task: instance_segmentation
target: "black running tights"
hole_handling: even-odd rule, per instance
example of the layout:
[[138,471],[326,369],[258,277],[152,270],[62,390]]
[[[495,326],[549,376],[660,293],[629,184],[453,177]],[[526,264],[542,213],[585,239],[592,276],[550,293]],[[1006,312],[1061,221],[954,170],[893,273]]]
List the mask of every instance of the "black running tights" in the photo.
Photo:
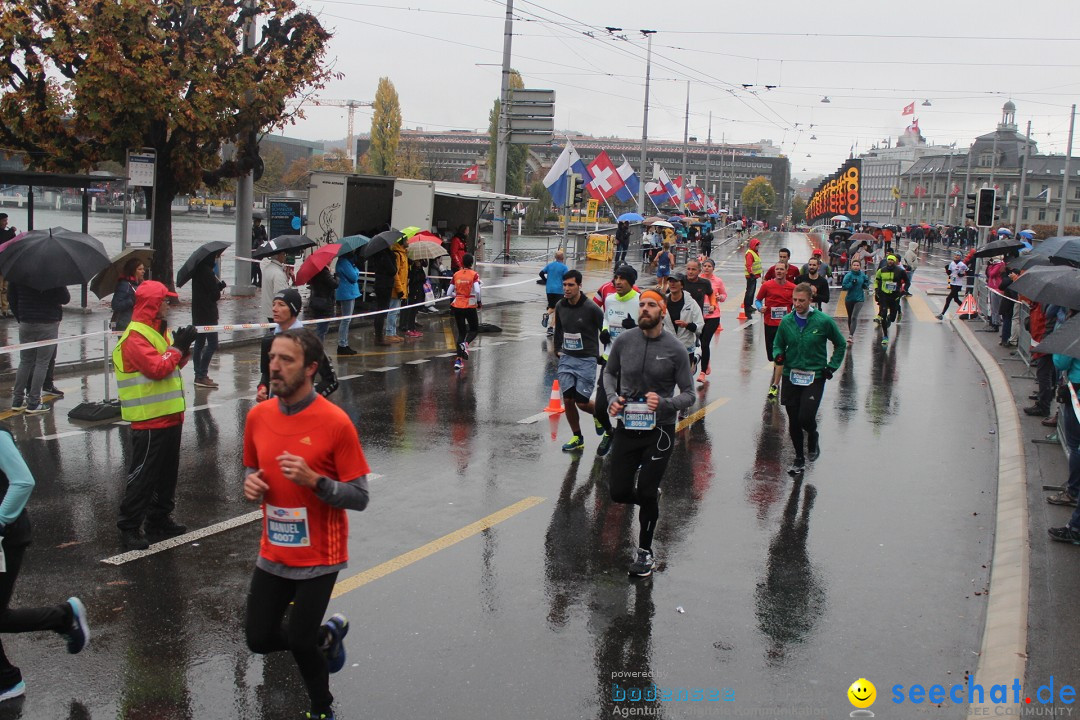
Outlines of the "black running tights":
[[[610,475],[610,495],[613,502],[639,505],[639,547],[651,551],[653,536],[658,518],[658,490],[672,452],[674,443],[675,424],[661,425],[650,431],[628,431],[621,427],[617,428],[614,434]],[[638,480],[635,488],[635,474]]]

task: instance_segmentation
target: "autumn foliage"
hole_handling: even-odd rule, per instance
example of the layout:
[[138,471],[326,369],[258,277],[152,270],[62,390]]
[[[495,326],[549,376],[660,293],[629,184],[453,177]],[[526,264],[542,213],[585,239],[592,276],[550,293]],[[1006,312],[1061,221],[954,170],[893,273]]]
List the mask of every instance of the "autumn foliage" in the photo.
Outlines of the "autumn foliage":
[[[85,171],[101,161],[123,161],[128,148],[154,148],[158,154],[158,188],[154,228],[155,244],[154,276],[171,284],[172,267],[170,203],[174,196],[245,174],[258,166],[257,134],[280,128],[294,119],[286,110],[286,100],[321,87],[332,74],[324,63],[329,34],[314,15],[298,11],[294,0],[6,0],[0,6],[0,147],[21,151],[35,170]],[[247,50],[242,49],[243,30],[252,12],[259,26]],[[223,162],[220,149],[229,142],[238,146],[236,157]]]

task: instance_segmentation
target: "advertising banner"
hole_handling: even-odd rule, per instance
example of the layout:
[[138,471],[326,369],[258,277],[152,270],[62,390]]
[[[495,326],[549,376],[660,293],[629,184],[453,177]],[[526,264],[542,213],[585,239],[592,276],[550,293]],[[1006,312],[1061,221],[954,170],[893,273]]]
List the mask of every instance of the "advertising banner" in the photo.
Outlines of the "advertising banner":
[[268,220],[267,225],[269,239],[285,235],[301,235],[303,201],[298,199],[269,199],[267,203],[268,213]]
[[807,205],[806,213],[807,221],[811,224],[827,223],[834,215],[845,215],[854,223],[861,222],[860,182],[861,176],[861,159],[849,159],[832,175],[828,177],[816,188]]

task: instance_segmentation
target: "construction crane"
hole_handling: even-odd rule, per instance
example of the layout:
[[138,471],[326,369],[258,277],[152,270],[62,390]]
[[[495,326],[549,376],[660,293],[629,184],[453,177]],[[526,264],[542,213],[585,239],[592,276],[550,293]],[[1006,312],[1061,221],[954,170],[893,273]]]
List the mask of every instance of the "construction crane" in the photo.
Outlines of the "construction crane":
[[373,107],[375,102],[369,101],[360,101],[349,99],[345,100],[337,99],[330,99],[314,98],[310,100],[314,105],[323,106],[343,107],[348,108],[348,121],[347,144],[346,150],[347,156],[350,160],[354,160],[354,115],[356,107]]

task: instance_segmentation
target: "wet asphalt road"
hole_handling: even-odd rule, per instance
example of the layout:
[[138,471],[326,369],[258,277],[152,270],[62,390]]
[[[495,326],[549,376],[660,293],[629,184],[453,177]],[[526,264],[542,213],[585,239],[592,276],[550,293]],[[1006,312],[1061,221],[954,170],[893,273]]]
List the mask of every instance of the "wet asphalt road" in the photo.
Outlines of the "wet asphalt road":
[[[546,406],[556,366],[539,322],[543,300],[485,310],[483,320],[503,326],[502,335],[483,335],[465,372],[454,374],[441,320],[429,320],[424,340],[382,353],[360,341],[367,354],[338,364],[343,385],[333,398],[356,422],[375,479],[368,511],[351,514],[350,561],[329,610],[349,615],[348,663],[331,681],[340,718],[604,718],[625,707],[643,707],[659,718],[708,717],[799,709],[803,718],[847,717],[847,686],[862,676],[877,684],[879,716],[912,717],[913,708],[889,708],[890,686],[961,682],[977,663],[991,550],[995,477],[993,417],[982,375],[953,332],[931,318],[939,303],[917,293],[890,348],[879,347],[875,325],[864,321],[842,370],[828,386],[820,415],[823,455],[797,483],[783,472],[792,458],[782,409],[766,401],[770,373],[761,327],[736,323],[743,284],[736,251],[721,267],[730,297],[713,351],[711,383],[699,387],[696,419],[681,431],[664,483],[653,578],[631,581],[624,572],[638,533],[636,511],[609,502],[605,463],[594,456],[597,439],[586,426],[586,450],[577,457],[559,451],[570,433],[564,420],[519,424]],[[251,521],[121,565],[102,563],[119,552],[114,524],[128,458],[126,429],[113,425],[84,430],[67,421],[65,412],[81,398],[100,399],[101,376],[59,379],[68,395],[49,416],[11,420],[38,485],[29,504],[36,535],[12,605],[32,606],[79,595],[88,604],[94,636],[86,653],[69,657],[55,635],[5,636],[5,649],[27,677],[26,701],[0,705],[0,718],[295,718],[307,704],[290,656],[253,656],[243,643],[242,614],[260,527]],[[222,389],[193,391],[185,424],[177,517],[195,530],[251,513],[240,490],[242,428],[258,376],[254,348],[218,355],[211,373]],[[616,703],[620,691],[649,684],[712,690],[727,701]],[[803,235],[784,237],[798,262],[810,255]],[[946,704],[934,716],[962,718],[965,708]],[[765,261],[776,258],[777,237],[763,247]]]

